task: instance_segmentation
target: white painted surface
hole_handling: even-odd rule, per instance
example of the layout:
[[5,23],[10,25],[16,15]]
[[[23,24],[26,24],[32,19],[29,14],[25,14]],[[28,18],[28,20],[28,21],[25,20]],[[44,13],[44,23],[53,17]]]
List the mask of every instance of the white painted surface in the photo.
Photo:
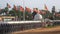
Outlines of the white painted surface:
[[10,21],[2,22],[1,20],[0,24],[17,24],[28,23],[41,23],[41,21]]
[[42,15],[37,13],[34,17],[34,20],[42,20],[43,19]]

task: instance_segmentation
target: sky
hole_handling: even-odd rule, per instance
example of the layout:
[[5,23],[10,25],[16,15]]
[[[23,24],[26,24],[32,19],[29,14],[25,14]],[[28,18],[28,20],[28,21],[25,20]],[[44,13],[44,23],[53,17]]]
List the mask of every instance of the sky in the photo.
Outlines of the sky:
[[0,0],[0,8],[2,8],[6,7],[6,5],[7,3],[11,5],[12,8],[13,6],[14,5],[19,6],[20,5],[24,7],[26,7],[26,6],[32,9],[33,8],[38,8],[41,9],[39,10],[44,9],[44,4],[46,4],[46,6],[47,6],[49,11],[51,11],[53,5],[54,6],[56,7],[56,11],[60,10],[60,0]]

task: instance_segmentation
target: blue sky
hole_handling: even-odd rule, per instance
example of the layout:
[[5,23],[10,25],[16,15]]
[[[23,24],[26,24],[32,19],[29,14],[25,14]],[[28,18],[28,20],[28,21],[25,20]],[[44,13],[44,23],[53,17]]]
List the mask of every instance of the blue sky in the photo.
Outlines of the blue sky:
[[[30,8],[31,8],[31,9],[36,7],[40,9],[44,9],[44,5],[45,3],[50,11],[51,11],[52,6],[56,6],[56,10],[57,12],[60,8],[60,0],[0,0],[0,8],[2,8],[6,7],[6,3],[9,3],[11,6],[12,8],[14,4],[17,6],[21,5],[22,6],[25,7],[26,6]],[[24,3],[23,4],[23,2],[24,2]],[[25,6],[23,6],[23,5],[24,5]]]

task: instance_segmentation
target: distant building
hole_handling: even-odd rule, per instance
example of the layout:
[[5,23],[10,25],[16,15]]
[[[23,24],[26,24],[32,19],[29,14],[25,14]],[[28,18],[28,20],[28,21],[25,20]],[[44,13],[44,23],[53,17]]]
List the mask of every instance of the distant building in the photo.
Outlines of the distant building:
[[0,16],[0,21],[10,21],[15,20],[15,17],[13,16]]
[[60,13],[55,13],[55,16],[60,17]]

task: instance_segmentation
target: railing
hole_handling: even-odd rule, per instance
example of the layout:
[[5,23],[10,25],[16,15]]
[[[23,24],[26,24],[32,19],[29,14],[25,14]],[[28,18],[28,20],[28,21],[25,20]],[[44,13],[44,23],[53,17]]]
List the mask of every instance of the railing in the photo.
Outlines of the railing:
[[[0,33],[5,33],[10,32],[19,31],[31,29],[38,28],[42,27],[42,22],[40,21],[6,21],[2,22],[1,20],[0,25]],[[53,21],[55,20],[51,20],[49,21]],[[54,22],[54,24],[55,24],[55,23]]]
[[9,21],[11,22],[7,21],[7,24],[5,21],[4,24],[0,24],[0,32],[3,33],[11,32],[18,31],[26,30],[30,29],[39,28],[42,26],[41,21]]

